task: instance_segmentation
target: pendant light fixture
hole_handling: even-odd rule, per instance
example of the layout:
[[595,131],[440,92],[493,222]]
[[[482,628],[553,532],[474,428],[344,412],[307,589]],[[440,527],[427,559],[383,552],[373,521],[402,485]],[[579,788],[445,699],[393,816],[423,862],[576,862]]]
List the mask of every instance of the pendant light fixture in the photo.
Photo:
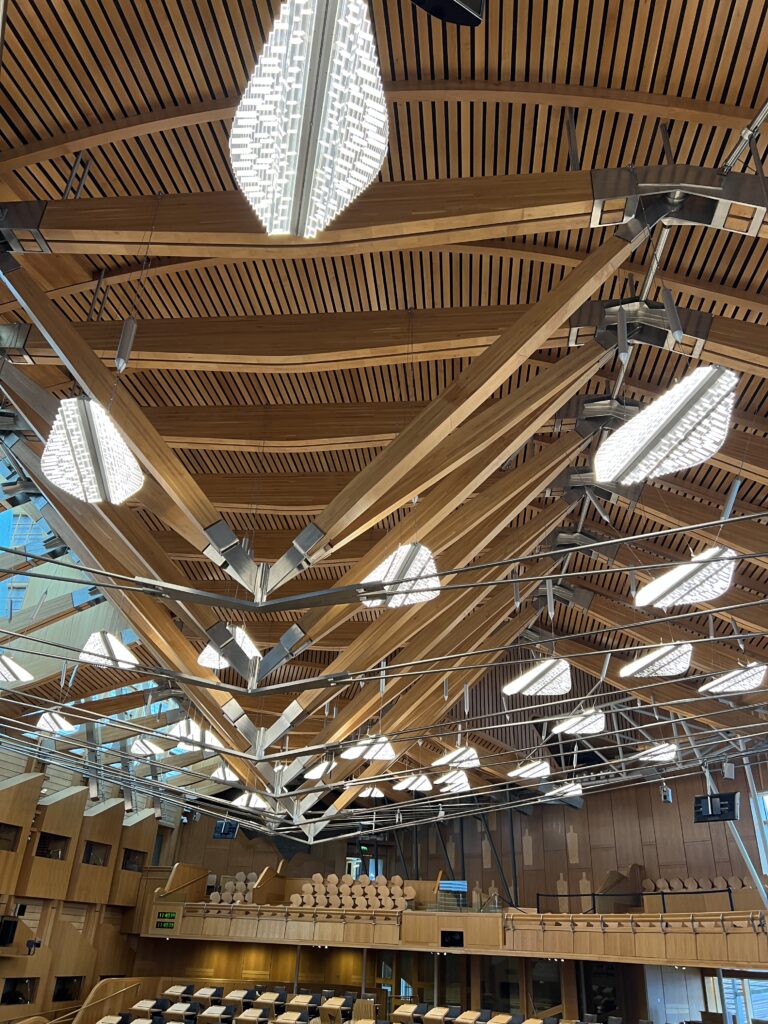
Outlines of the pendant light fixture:
[[133,755],[139,757],[155,757],[164,753],[163,749],[160,745],[145,737],[138,737],[132,744],[130,750]]
[[139,491],[143,483],[143,475],[138,463],[109,415],[100,404],[84,396],[62,400],[50,431],[41,459],[42,472],[51,483],[72,496],[88,503],[108,502],[119,505]]
[[582,796],[583,792],[582,784],[578,782],[564,782],[553,787],[547,791],[547,797],[555,797],[562,798]]
[[432,762],[433,767],[439,767],[449,765],[454,768],[474,768],[480,766],[480,759],[475,749],[470,746],[460,746],[449,752]]
[[551,773],[551,768],[548,761],[541,759],[526,762],[508,772],[508,777],[525,780],[530,780],[547,778]]
[[230,160],[237,183],[269,234],[286,234],[315,237],[376,178],[387,151],[388,116],[367,0],[284,0],[234,117],[230,139]]
[[621,668],[619,674],[623,678],[636,677],[640,678],[663,677],[671,677],[680,675],[688,670],[690,666],[693,649],[692,645],[688,643],[677,643],[654,648]]
[[636,607],[652,606],[661,609],[666,609],[677,605],[707,602],[723,595],[730,587],[735,566],[735,551],[725,547],[715,546],[693,557],[689,563],[673,567],[639,589],[635,597]]
[[311,781],[322,779],[324,775],[331,771],[335,768],[337,763],[335,760],[326,758],[319,762],[304,773],[304,779]]
[[87,640],[79,657],[79,662],[93,664],[103,667],[129,669],[138,665],[138,658],[118,637],[108,631],[95,631]]
[[471,787],[467,774],[464,770],[459,769],[450,771],[436,779],[436,785],[441,786],[441,793],[460,793],[469,791]]
[[425,602],[437,597],[440,588],[439,579],[434,575],[437,571],[433,556],[429,548],[419,543],[402,545],[376,568],[363,582],[367,583],[380,582],[387,595],[382,598],[363,598],[363,604],[372,607],[384,606],[393,608]]
[[431,791],[433,787],[431,782],[427,776],[423,774],[406,776],[393,785],[393,789],[397,791],[423,792],[427,792]]
[[370,761],[381,760],[393,760],[396,756],[393,748],[387,738],[383,736],[370,736],[361,739],[356,743],[342,751],[340,757],[345,760],[352,760],[363,758]]
[[720,695],[740,694],[758,689],[764,683],[768,669],[765,664],[754,662],[744,667],[716,676],[699,688],[698,692],[703,694]]
[[370,786],[363,789],[359,794],[359,798],[370,799],[382,799],[385,795],[383,791],[377,786]]
[[717,366],[705,366],[697,369],[614,432],[602,443],[595,457],[594,470],[597,482],[618,482],[627,485],[673,473],[700,464],[713,456],[722,446],[726,438],[735,401],[735,388],[739,378],[735,372]]
[[0,681],[10,683],[24,683],[32,681],[34,676],[16,662],[13,658],[3,653],[0,657]]
[[604,713],[593,708],[583,709],[568,717],[557,722],[552,729],[552,733],[558,735],[563,733],[576,736],[581,735],[595,735],[604,731],[606,726],[606,717]]
[[269,809],[269,804],[255,792],[244,792],[232,800],[233,805],[244,808],[251,809]]
[[[208,644],[198,657],[197,662],[201,667],[209,668],[218,673],[229,667],[229,663],[226,659],[213,644]],[[233,631],[235,643],[240,647],[250,661],[261,658],[261,652],[251,639],[243,627],[236,626]]]
[[549,695],[559,695],[567,693],[571,690],[572,684],[570,666],[566,660],[550,658],[537,662],[521,675],[502,686],[502,693],[506,695],[522,694],[526,696]]
[[226,764],[222,764],[212,773],[211,778],[214,781],[218,781],[230,784],[239,782],[238,777],[234,771]]
[[660,742],[643,750],[634,756],[639,760],[653,764],[664,764],[673,762],[676,758],[678,754],[678,749],[676,743],[666,742]]

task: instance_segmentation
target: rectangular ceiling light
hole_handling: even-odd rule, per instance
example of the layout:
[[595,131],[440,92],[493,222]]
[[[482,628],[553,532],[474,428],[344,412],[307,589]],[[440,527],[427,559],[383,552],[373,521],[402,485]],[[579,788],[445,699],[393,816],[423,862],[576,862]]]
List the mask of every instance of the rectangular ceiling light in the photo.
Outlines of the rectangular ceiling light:
[[606,717],[604,713],[595,709],[583,709],[573,715],[561,720],[552,727],[552,734],[587,735],[595,735],[604,731],[606,726]]
[[752,663],[744,667],[716,676],[711,680],[700,687],[698,692],[713,695],[725,695],[749,692],[759,688],[764,682],[768,666],[760,663]]
[[723,595],[731,585],[735,564],[736,552],[728,548],[715,546],[695,556],[686,564],[673,567],[639,589],[635,598],[636,607],[652,606],[663,610],[677,605],[707,602]]
[[370,575],[364,579],[364,583],[380,582],[387,596],[380,598],[363,598],[363,604],[372,607],[384,606],[393,608],[425,602],[438,596],[440,586],[439,578],[434,575],[437,571],[433,556],[429,548],[419,543],[400,545],[395,552],[378,565]]
[[363,758],[370,761],[379,760],[393,760],[396,755],[392,746],[386,737],[382,736],[366,737],[342,751],[340,757],[345,760],[352,760]]
[[388,116],[367,0],[284,0],[235,115],[230,138],[230,159],[237,183],[269,233],[315,237],[377,177],[386,153],[388,141]]
[[508,777],[528,780],[546,778],[551,774],[550,763],[542,759],[539,759],[527,762],[508,772]]
[[538,662],[525,672],[502,687],[502,693],[506,695],[522,694],[527,696],[546,695],[560,695],[570,692],[572,684],[570,666],[566,660],[550,658]]
[[687,643],[679,643],[656,647],[648,651],[640,657],[622,667],[619,673],[621,678],[636,677],[640,678],[669,677],[680,675],[689,670],[693,649],[692,645]]

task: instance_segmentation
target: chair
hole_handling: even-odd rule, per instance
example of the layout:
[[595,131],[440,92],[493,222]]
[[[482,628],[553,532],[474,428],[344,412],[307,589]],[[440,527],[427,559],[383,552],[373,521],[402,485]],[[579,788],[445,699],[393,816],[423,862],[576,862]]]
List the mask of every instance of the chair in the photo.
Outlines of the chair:
[[413,1021],[417,1024],[423,1024],[423,1018],[430,1008],[427,1003],[418,1003],[413,1012]]
[[511,1014],[510,1024],[523,1024],[525,1017],[523,1014]]
[[460,1006],[449,1006],[448,1011],[445,1015],[444,1021],[453,1020],[457,1018],[461,1014],[462,1010]]
[[479,1014],[476,1020],[475,1024],[486,1024],[491,1018],[493,1014],[493,1010],[482,1010]]

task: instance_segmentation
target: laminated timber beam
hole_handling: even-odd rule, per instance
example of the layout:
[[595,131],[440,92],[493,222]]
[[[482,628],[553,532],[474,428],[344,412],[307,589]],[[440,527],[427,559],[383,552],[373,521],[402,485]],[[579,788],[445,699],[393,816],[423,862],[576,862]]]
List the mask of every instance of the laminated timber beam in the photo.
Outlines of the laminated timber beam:
[[[139,461],[195,529],[211,537],[211,546],[224,555],[231,533],[212,504],[147,419],[140,407],[117,383],[102,361],[91,351],[68,320],[49,299],[27,270],[22,267],[8,253],[0,256],[0,280],[8,288],[86,393],[110,410],[110,414]],[[240,543],[232,536],[234,544],[226,553],[227,562],[235,567],[229,572],[249,584],[251,575],[255,578],[256,568]]]

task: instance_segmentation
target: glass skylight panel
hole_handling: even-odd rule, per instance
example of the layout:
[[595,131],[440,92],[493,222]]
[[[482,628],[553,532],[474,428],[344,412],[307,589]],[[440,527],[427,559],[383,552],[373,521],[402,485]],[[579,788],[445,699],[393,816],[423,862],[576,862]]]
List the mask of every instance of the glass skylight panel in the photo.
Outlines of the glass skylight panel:
[[360,758],[364,758],[370,761],[381,760],[393,760],[396,756],[393,748],[386,737],[379,736],[375,737],[366,737],[341,752],[341,758],[347,760],[354,760]]
[[236,112],[230,138],[230,158],[236,181],[269,234],[290,234],[314,238],[376,178],[387,151],[388,116],[367,0],[285,0]]
[[392,608],[425,602],[438,596],[440,585],[438,577],[434,575],[437,571],[433,556],[429,548],[421,544],[415,543],[401,546],[378,566],[364,581],[365,583],[380,582],[386,585],[387,596],[383,598],[364,598],[364,604],[373,607],[386,606]]
[[37,721],[36,725],[38,730],[52,733],[73,731],[76,727],[61,714],[55,711],[49,711],[42,714]]
[[550,658],[537,662],[522,674],[502,687],[502,693],[506,695],[520,694],[528,696],[545,695],[560,695],[570,692],[572,684],[570,666],[566,660]]
[[581,783],[575,782],[567,782],[557,785],[547,791],[547,796],[552,797],[575,797],[583,795],[583,788]]
[[164,751],[160,745],[144,737],[139,737],[131,744],[131,753],[136,756],[147,757],[154,757],[163,753]]
[[104,631],[95,631],[87,640],[79,657],[80,662],[93,664],[104,667],[130,668],[138,665],[138,660],[135,654],[114,634]]
[[455,769],[441,776],[436,779],[436,785],[440,786],[443,793],[458,793],[470,791],[471,787],[466,771],[462,769]]
[[695,556],[686,564],[673,567],[639,589],[635,598],[636,607],[645,607],[651,605],[656,608],[665,609],[678,605],[708,602],[725,594],[731,585],[735,566],[735,551],[725,547],[715,546]]
[[595,457],[594,469],[597,482],[619,481],[626,485],[672,473],[697,465],[711,457],[722,447],[728,432],[735,399],[735,388],[739,378],[736,373],[718,366],[707,366],[698,368],[609,436],[601,445]]
[[508,777],[528,780],[546,778],[550,776],[551,770],[549,762],[542,759],[537,759],[520,765],[508,773]]
[[359,798],[374,799],[380,799],[385,796],[384,792],[377,786],[370,786],[363,789],[359,794]]
[[595,709],[583,709],[573,715],[561,720],[552,727],[552,734],[587,735],[595,735],[604,731],[606,726],[606,717],[604,713]]
[[143,476],[139,465],[110,416],[97,402],[82,396],[62,400],[41,457],[41,470],[51,483],[80,500],[91,503],[106,502],[120,504],[141,489]]
[[659,764],[672,762],[677,758],[678,749],[675,743],[667,742],[661,742],[643,750],[637,755],[638,759],[648,763]]
[[759,688],[764,683],[768,667],[764,664],[755,662],[732,671],[718,675],[700,687],[698,692],[715,695],[725,695],[749,692]]
[[619,674],[621,678],[634,677],[642,678],[659,677],[671,677],[679,675],[687,671],[690,666],[693,649],[692,645],[688,643],[679,643],[656,647],[648,651],[638,658],[621,668]]
[[434,767],[449,765],[456,768],[473,768],[480,766],[480,760],[476,751],[473,747],[465,746],[460,746],[440,757],[432,763]]
[[34,676],[20,665],[9,655],[3,654],[0,657],[0,681],[11,683],[23,683],[32,681]]
[[428,792],[432,790],[432,783],[426,775],[422,774],[406,776],[393,785],[393,789],[397,791],[424,792]]
[[336,760],[325,759],[312,766],[309,770],[304,773],[304,778],[311,781],[321,779],[327,773],[336,767]]
[[[197,662],[201,667],[209,668],[218,673],[229,667],[229,663],[219,652],[213,644],[208,644],[198,657]],[[261,652],[251,639],[243,627],[236,626],[233,631],[234,639],[249,660],[261,659]]]

